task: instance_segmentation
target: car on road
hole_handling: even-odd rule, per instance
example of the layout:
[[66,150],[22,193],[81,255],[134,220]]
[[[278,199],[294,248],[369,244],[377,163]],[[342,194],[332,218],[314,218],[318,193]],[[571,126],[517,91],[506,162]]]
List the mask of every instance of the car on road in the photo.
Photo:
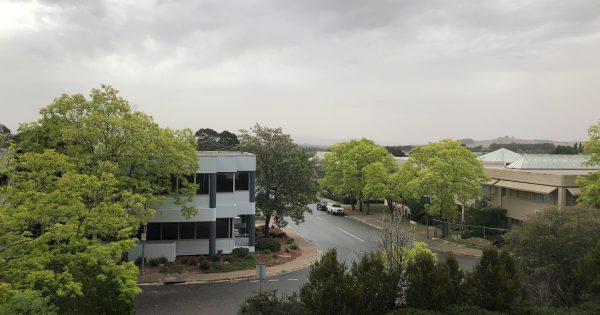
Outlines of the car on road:
[[327,212],[334,215],[344,215],[344,210],[341,205],[337,204],[331,204],[328,208]]
[[324,200],[323,200],[318,203],[317,204],[317,210],[326,211],[328,208],[328,202]]

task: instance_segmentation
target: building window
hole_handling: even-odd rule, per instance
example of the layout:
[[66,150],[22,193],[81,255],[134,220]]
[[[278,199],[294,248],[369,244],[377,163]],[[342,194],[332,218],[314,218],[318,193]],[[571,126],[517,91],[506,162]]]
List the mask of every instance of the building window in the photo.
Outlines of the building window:
[[231,238],[231,222],[229,218],[217,218],[216,223],[216,238]]
[[146,234],[147,232],[146,236],[147,240],[159,240],[161,239],[160,223],[148,223],[147,225]]
[[234,190],[234,173],[217,173],[217,183],[216,192],[233,192]]
[[196,174],[196,184],[198,185],[197,194],[200,195],[205,195],[209,193],[209,182],[210,174],[201,173],[197,173],[199,174]]
[[209,239],[209,222],[196,222],[196,239]]
[[162,223],[161,226],[161,239],[164,240],[177,240],[178,238],[178,223]]
[[186,222],[182,223],[179,223],[179,239],[195,239],[195,224],[192,222]]
[[238,191],[245,191],[249,190],[249,173],[247,172],[239,172],[235,174],[235,190]]

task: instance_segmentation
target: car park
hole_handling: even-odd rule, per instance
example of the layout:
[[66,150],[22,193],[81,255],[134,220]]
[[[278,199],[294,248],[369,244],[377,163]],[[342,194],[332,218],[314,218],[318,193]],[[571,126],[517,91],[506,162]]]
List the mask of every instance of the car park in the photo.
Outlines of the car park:
[[338,204],[330,204],[332,205],[328,207],[328,213],[335,215],[344,215],[344,210],[342,206]]

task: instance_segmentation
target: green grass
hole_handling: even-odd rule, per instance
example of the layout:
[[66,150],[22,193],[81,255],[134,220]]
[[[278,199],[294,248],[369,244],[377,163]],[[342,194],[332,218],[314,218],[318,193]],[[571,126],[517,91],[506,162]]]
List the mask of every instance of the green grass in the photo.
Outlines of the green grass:
[[234,271],[251,269],[255,268],[257,261],[253,254],[249,254],[248,256],[240,258],[241,257],[227,256],[232,258],[229,262],[224,261],[222,262],[211,262],[211,268],[207,270],[201,272],[208,273],[212,273],[229,272]]

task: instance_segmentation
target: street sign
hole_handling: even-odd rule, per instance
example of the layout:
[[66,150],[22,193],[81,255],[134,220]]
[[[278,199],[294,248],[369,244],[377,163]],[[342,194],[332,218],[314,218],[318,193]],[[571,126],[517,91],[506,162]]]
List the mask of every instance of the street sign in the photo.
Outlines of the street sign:
[[259,280],[266,280],[266,266],[263,264],[257,264],[256,267],[256,279]]

